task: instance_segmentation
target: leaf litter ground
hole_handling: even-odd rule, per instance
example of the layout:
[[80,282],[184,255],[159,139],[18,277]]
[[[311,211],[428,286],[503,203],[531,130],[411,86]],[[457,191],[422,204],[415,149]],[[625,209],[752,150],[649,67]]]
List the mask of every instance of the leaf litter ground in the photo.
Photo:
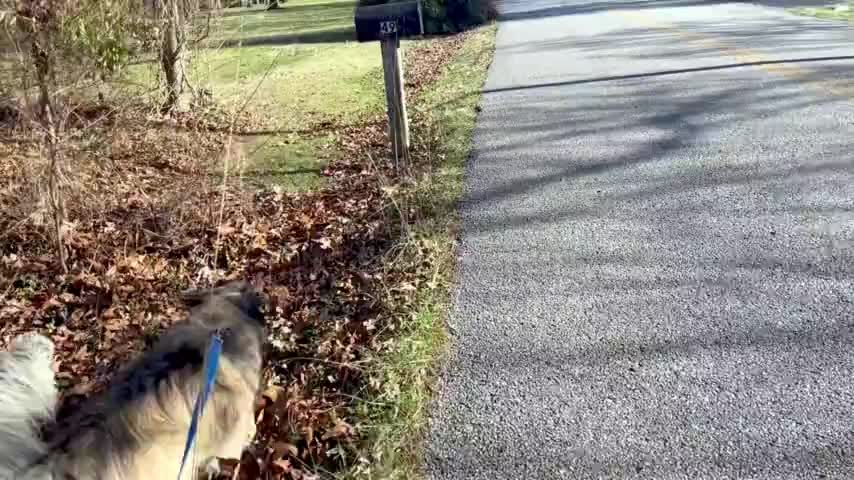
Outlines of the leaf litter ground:
[[[68,217],[64,239],[70,257],[66,274],[57,265],[37,185],[37,144],[16,130],[7,128],[0,139],[0,320],[0,349],[17,334],[35,330],[51,336],[57,347],[57,380],[63,390],[61,417],[89,395],[102,389],[112,374],[171,325],[187,316],[178,294],[184,288],[243,277],[262,287],[270,302],[268,317],[271,350],[267,364],[268,386],[258,405],[258,438],[239,464],[228,466],[226,478],[308,480],[346,469],[358,460],[361,425],[354,405],[381,387],[361,368],[367,354],[380,353],[393,342],[398,314],[409,306],[422,279],[418,260],[402,261],[399,193],[389,157],[384,116],[378,116],[359,125],[319,127],[334,132],[339,153],[323,172],[329,180],[321,191],[298,194],[247,186],[240,175],[240,154],[230,147],[229,128],[241,133],[264,125],[247,113],[237,118],[214,110],[204,115],[165,119],[128,106],[122,109],[99,109],[91,118],[83,116],[67,138],[67,164],[75,166],[66,185]],[[412,97],[436,80],[465,39],[463,35],[422,42],[408,58],[406,87]],[[428,155],[431,140],[415,138],[412,152],[416,165]],[[416,218],[415,207],[404,207],[403,218]]]

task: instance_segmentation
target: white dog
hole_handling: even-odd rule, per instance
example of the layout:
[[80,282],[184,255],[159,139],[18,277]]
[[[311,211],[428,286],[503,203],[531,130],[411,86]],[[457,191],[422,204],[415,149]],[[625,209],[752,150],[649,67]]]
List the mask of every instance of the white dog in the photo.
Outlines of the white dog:
[[57,399],[57,394],[52,367],[54,347],[50,339],[37,335],[25,335],[16,338],[12,343],[10,352],[0,352],[0,480],[12,479],[34,462],[47,454],[47,448],[40,440],[40,424],[52,421]]

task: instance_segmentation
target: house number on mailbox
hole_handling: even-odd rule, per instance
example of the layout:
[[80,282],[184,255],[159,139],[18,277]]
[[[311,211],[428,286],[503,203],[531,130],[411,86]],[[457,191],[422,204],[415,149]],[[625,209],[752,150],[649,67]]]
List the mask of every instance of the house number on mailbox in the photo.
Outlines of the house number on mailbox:
[[392,35],[398,32],[398,26],[397,21],[380,21],[380,33],[383,35]]

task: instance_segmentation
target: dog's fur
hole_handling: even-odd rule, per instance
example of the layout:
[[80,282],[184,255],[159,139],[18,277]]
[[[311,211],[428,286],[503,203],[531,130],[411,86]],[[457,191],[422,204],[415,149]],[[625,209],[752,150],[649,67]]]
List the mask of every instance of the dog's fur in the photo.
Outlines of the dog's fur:
[[212,334],[222,330],[223,347],[215,386],[199,425],[194,458],[184,469],[183,479],[193,477],[193,467],[217,458],[237,458],[255,435],[254,407],[261,381],[262,358],[265,335],[260,298],[246,283],[234,283],[213,290],[190,292],[184,296],[191,307],[190,319],[172,328],[146,353],[134,361],[114,379],[104,393],[90,400],[66,422],[56,426],[50,444],[42,443],[37,426],[39,421],[52,418],[56,400],[56,392],[51,369],[52,345],[43,337],[32,336],[16,338],[14,351],[1,353],[0,362],[0,479],[43,480],[138,480],[156,478],[177,478],[195,401],[202,386],[204,359]]
[[0,480],[15,478],[15,473],[28,467],[30,463],[46,454],[47,448],[39,439],[39,425],[52,419],[57,398],[52,366],[54,347],[50,340],[38,335],[25,335],[13,339],[10,352],[0,352]]

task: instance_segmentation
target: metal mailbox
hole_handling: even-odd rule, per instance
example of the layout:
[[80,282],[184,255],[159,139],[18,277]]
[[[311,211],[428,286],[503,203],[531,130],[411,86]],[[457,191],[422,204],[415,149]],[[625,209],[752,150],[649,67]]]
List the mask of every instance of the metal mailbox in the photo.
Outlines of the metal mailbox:
[[381,40],[389,37],[400,38],[423,35],[423,19],[420,1],[406,1],[370,6],[360,6],[355,9],[355,24],[358,41],[363,42]]

